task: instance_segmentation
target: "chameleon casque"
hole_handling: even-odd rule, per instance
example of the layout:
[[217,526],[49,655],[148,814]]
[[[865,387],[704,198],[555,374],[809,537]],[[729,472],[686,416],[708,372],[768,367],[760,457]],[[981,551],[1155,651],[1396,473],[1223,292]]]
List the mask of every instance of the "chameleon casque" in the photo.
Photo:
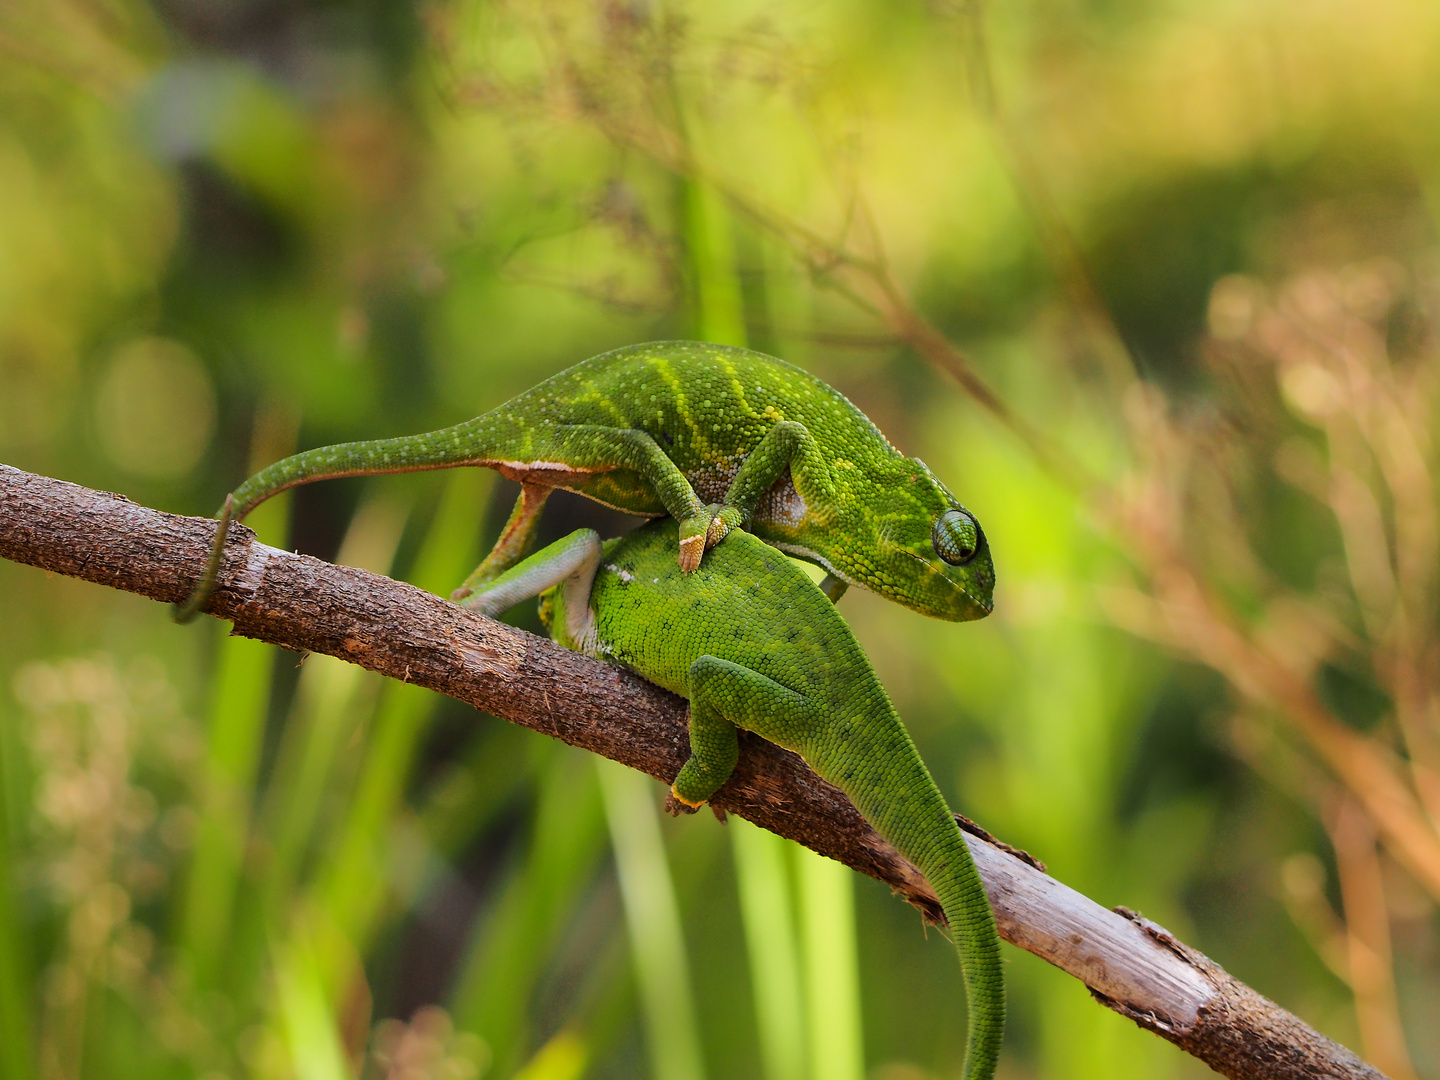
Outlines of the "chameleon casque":
[[860,646],[840,614],[798,566],[750,534],[734,531],[709,554],[699,572],[686,575],[678,566],[671,526],[657,521],[603,545],[594,530],[579,530],[511,568],[474,605],[490,616],[541,593],[541,614],[556,641],[569,648],[612,661],[688,699],[691,754],[672,784],[671,795],[690,808],[701,806],[725,783],[738,761],[737,727],[799,753],[821,777],[843,790],[873,827],[924,874],[940,900],[960,955],[969,1008],[966,1080],[989,1080],[995,1068],[1004,1025],[1004,991],[997,932],[991,908],[963,835]]
[[829,573],[822,587],[833,600],[854,583],[932,617],[960,621],[985,617],[991,610],[995,572],[981,527],[921,461],[901,455],[866,416],[830,386],[784,361],[745,349],[689,342],[659,342],[614,350],[572,366],[485,414],[456,426],[425,434],[320,447],[285,458],[251,477],[227,498],[206,573],[175,617],[186,622],[204,605],[215,585],[230,520],[239,520],[264,500],[290,487],[326,478],[484,465],[522,484],[521,496],[493,550],[452,598],[464,602],[529,553],[543,503],[555,488],[564,488],[631,514],[674,517],[679,523],[679,567],[688,573],[699,565],[704,552],[737,526]]

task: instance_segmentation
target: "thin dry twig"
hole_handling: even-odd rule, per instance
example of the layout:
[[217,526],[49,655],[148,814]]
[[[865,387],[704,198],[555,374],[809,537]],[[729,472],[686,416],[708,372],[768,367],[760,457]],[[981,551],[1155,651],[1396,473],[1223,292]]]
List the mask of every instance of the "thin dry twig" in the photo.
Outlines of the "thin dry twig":
[[1368,1054],[1396,1080],[1417,1080],[1400,1022],[1392,960],[1389,919],[1374,827],[1362,808],[1350,797],[1342,797],[1327,823],[1335,853],[1344,910],[1348,981],[1355,997],[1361,1037]]
[[[236,633],[297,650],[318,651],[423,686],[669,781],[689,753],[684,702],[640,679],[387,578],[267,547],[237,524],[209,613],[233,621]],[[1154,924],[1126,910],[1108,911],[975,832],[967,836],[1005,938],[1081,979],[1100,1002],[1160,1035],[1229,1077],[1251,1080],[1378,1080],[1382,1074],[1238,981]],[[110,495],[0,465],[0,556],[171,603],[185,598],[205,561],[214,522],[161,513]],[[843,794],[814,775],[797,756],[747,735],[735,775],[712,802],[884,882],[933,921],[942,918],[925,880],[867,825]]]

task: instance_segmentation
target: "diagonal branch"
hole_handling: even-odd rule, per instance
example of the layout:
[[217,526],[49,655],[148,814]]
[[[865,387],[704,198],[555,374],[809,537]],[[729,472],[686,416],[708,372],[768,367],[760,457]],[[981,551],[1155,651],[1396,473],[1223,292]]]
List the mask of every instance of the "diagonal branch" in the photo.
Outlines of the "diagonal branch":
[[[669,781],[689,752],[684,702],[641,679],[387,578],[270,548],[236,524],[210,614],[233,621],[235,633],[298,650],[321,652],[424,687]],[[1099,1001],[1236,1080],[1383,1080],[1380,1073],[1240,982],[1158,926],[1123,908],[1111,912],[1045,874],[1037,864],[974,831],[967,836],[996,913],[1002,936],[1082,980]],[[0,557],[172,603],[184,599],[205,562],[214,522],[156,512],[118,497],[0,465]],[[922,877],[867,825],[843,794],[814,775],[798,757],[756,738],[746,737],[737,773],[712,802],[884,882],[932,921],[940,921],[939,905]]]

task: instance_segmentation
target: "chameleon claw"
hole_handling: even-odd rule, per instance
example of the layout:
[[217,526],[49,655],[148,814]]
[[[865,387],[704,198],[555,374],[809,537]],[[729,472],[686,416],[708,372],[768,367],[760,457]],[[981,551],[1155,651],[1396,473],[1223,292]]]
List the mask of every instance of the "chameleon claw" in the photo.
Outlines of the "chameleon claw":
[[689,574],[698,568],[708,545],[706,541],[712,518],[707,508],[693,516],[681,521],[679,529],[679,546],[678,563],[683,573]]
[[699,568],[705,552],[720,542],[733,529],[742,527],[742,514],[738,508],[719,504],[713,504],[703,508],[700,512],[682,521],[679,530],[679,565],[683,573],[690,573]]
[[688,537],[682,537],[679,544],[678,562],[681,570],[687,574],[694,572],[699,567],[705,548],[705,534]]

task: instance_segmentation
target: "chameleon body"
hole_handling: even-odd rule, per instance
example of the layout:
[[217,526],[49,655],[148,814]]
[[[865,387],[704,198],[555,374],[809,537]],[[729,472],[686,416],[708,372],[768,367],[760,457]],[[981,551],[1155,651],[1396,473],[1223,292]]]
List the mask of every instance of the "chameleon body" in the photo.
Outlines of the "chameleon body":
[[1004,1024],[1004,993],[996,927],[987,898],[962,833],[856,639],[839,613],[798,567],[752,535],[735,531],[709,553],[698,573],[683,574],[676,563],[674,533],[664,523],[654,523],[602,545],[593,530],[579,530],[502,574],[479,607],[492,614],[542,592],[541,612],[555,640],[567,647],[612,661],[688,699],[691,754],[673,783],[672,796],[692,808],[708,800],[729,777],[738,759],[737,728],[743,728],[800,754],[820,776],[844,790],[869,823],[926,876],[940,900],[960,954],[970,1010],[965,1078],[990,1078],[995,1067]]
[[494,550],[454,596],[458,601],[479,593],[529,551],[541,507],[554,488],[565,488],[631,514],[674,517],[679,523],[679,566],[693,571],[705,551],[736,526],[825,569],[831,598],[857,584],[930,616],[957,621],[980,618],[991,611],[994,574],[987,543],[977,523],[922,462],[901,455],[861,411],[828,385],[784,361],[741,348],[686,342],[661,342],[615,350],[579,363],[479,417],[450,428],[419,435],[315,448],[281,460],[248,479],[227,499],[209,568],[178,617],[194,616],[214,588],[227,526],[279,491],[318,479],[476,465],[487,466],[522,484],[522,493]]

